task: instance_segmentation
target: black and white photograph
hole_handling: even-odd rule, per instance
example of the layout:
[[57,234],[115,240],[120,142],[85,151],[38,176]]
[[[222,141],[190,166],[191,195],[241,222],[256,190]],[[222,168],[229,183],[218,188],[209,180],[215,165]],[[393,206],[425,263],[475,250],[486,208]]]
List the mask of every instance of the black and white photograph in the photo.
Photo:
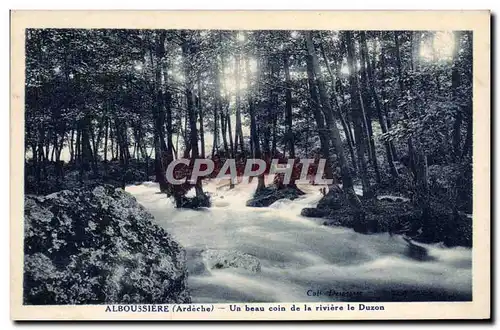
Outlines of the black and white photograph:
[[25,28],[23,212],[22,305],[102,305],[107,311],[145,311],[149,306],[175,304],[211,310],[215,304],[226,304],[225,310],[238,312],[256,303],[288,303],[312,304],[315,311],[335,311],[341,303],[355,305],[357,310],[382,310],[391,302],[473,302],[474,197],[474,133],[482,127],[474,127],[474,34],[472,30],[346,29],[195,29]]

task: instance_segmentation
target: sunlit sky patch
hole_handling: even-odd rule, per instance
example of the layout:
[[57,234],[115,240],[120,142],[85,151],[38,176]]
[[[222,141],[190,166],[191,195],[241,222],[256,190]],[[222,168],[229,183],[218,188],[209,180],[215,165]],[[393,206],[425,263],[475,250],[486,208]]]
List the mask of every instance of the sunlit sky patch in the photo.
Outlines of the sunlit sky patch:
[[135,64],[134,69],[137,71],[141,71],[143,68],[143,64],[139,62],[140,63]]
[[[437,31],[429,34],[422,34],[419,56],[423,62],[448,61],[452,59],[455,45],[453,32],[447,31]],[[239,89],[236,88],[235,65],[235,58],[231,56],[226,58],[221,78],[221,88],[222,94],[230,94],[234,95],[238,90],[243,92],[248,88],[247,84],[246,67],[245,58],[242,58],[240,64],[240,84]],[[168,70],[168,77],[180,83],[184,82],[185,78],[182,70]],[[255,82],[258,65],[256,58],[250,58],[249,66],[252,79],[251,86]],[[368,40],[368,48],[370,53],[376,55],[380,50],[379,44],[373,40]],[[247,42],[248,36],[251,32],[239,31],[236,34],[236,42],[243,43]],[[340,74],[345,77],[351,74],[345,57],[340,68]],[[299,79],[305,77],[305,71],[298,73],[294,67],[291,71],[292,79]],[[338,32],[324,34],[331,40],[338,41],[339,36]],[[144,70],[144,63],[136,62],[133,67],[136,71],[140,71]],[[290,37],[296,39],[301,37],[300,31],[290,31]],[[174,63],[181,63],[182,59],[182,54],[178,54],[174,59]],[[360,63],[356,60],[356,71],[360,70]],[[326,67],[321,67],[321,71],[325,75],[327,74]],[[58,66],[53,70],[57,73],[61,70]],[[283,43],[277,47],[283,50]]]
[[441,60],[448,61],[452,59],[455,45],[454,44],[454,37],[452,31],[439,31],[434,34],[431,40],[427,40],[420,45],[420,56],[423,60],[428,61],[439,61]]
[[244,42],[246,40],[245,33],[243,32],[239,32],[237,35],[237,40],[240,42]]

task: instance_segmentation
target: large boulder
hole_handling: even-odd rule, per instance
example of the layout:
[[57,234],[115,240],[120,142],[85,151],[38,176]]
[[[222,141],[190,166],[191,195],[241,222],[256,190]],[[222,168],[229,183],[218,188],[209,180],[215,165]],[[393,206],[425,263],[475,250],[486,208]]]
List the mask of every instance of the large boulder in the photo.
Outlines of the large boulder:
[[66,190],[43,197],[25,196],[24,285],[24,304],[97,304],[120,303],[190,303],[190,297],[186,287],[187,277],[185,251],[170,235],[161,228],[154,224],[152,215],[136,201],[134,197],[120,189],[109,186],[96,186],[71,191]]
[[311,217],[322,218],[328,216],[330,213],[328,209],[314,208],[303,208],[301,211],[301,216],[307,217]]
[[238,251],[222,250],[216,250],[210,249],[202,252],[201,255],[207,269],[215,269],[234,268],[238,268],[247,270],[251,272],[261,272],[261,265],[259,259],[251,255],[243,253]]
[[344,197],[342,192],[334,189],[330,189],[328,193],[324,195],[318,203],[317,206],[318,209],[327,210],[338,210],[342,208],[344,206],[346,206],[345,197]]
[[203,195],[197,196],[188,197],[186,196],[178,196],[175,200],[177,209],[178,208],[186,208],[193,209],[206,208],[211,206],[210,194],[206,193],[201,194]]
[[299,188],[287,186],[283,188],[279,188],[275,185],[271,185],[259,191],[254,194],[253,198],[247,201],[246,206],[251,207],[267,207],[277,201],[281,199],[286,199],[293,200],[305,194]]

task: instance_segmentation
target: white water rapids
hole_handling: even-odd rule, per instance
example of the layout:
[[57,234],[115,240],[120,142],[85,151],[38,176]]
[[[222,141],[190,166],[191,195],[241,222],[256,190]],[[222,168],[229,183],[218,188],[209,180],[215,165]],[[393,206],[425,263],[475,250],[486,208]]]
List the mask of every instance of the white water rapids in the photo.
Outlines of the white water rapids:
[[[322,226],[322,220],[302,217],[300,213],[303,207],[314,207],[321,197],[318,186],[301,186],[307,194],[296,200],[280,200],[266,208],[252,208],[244,206],[255,190],[256,180],[249,184],[241,184],[230,190],[226,187],[217,188],[215,181],[204,184],[204,190],[213,194],[211,208],[199,210],[175,209],[172,201],[159,191],[157,183],[148,182],[126,188],[155,217],[157,224],[167,230],[187,251],[189,276],[188,285],[194,302],[200,303],[257,302],[356,301],[402,301],[471,300],[472,291],[471,276],[472,261],[471,250],[466,248],[445,248],[437,244],[425,246],[433,260],[424,262],[411,259],[406,255],[407,243],[399,236],[390,236],[386,233],[371,235],[362,235],[348,228]],[[218,249],[235,250],[255,256],[261,261],[261,273],[254,273],[239,269],[222,269],[206,270],[200,256],[201,250]]]

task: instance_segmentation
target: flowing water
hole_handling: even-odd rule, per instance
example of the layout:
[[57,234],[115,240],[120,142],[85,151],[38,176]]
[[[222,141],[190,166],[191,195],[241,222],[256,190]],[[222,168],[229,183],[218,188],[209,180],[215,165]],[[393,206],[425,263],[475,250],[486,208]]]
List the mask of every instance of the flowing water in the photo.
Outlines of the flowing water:
[[[134,197],[153,214],[158,224],[165,229],[186,248],[189,274],[188,284],[194,303],[258,302],[355,301],[426,301],[451,300],[460,301],[471,300],[472,292],[471,276],[472,260],[471,248],[445,248],[438,244],[426,245],[432,261],[416,261],[407,256],[408,244],[399,236],[390,236],[386,233],[371,235],[359,234],[348,228],[322,226],[321,219],[306,218],[299,215],[303,207],[314,207],[321,197],[318,186],[305,186],[301,187],[307,194],[296,200],[279,200],[267,208],[249,208],[244,205],[250,199],[255,189],[256,180],[250,184],[241,184],[229,191],[227,186],[218,187],[214,181],[204,185],[204,190],[212,194],[212,208],[200,210],[175,209],[172,201],[163,194],[158,193],[159,189],[156,183],[148,182],[126,188]],[[257,257],[261,263],[261,272],[254,273],[241,269],[205,269],[200,253],[207,249],[236,250]]]

